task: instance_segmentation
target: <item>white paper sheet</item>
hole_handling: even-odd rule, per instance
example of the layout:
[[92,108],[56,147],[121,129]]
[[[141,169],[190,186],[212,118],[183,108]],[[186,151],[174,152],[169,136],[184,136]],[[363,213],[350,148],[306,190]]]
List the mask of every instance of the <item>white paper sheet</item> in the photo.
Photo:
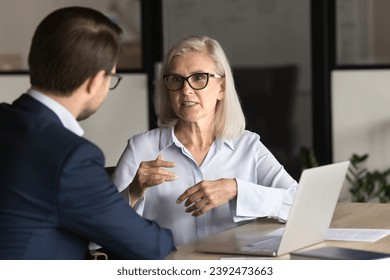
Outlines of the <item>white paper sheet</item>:
[[[377,229],[355,228],[329,228],[326,233],[325,240],[334,241],[355,241],[370,242],[374,242],[390,234],[390,229]],[[277,236],[281,236],[283,234],[284,228],[280,228],[269,233],[267,235]]]
[[355,228],[331,228],[327,230],[325,240],[351,241],[374,242],[390,234],[390,229],[377,229]]

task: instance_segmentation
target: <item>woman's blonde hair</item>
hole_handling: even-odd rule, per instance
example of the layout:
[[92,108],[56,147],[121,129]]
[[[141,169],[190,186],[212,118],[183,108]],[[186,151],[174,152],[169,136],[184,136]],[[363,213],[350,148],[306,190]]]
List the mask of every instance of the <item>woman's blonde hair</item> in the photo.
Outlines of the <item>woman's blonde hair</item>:
[[169,66],[174,56],[183,55],[192,52],[206,52],[214,61],[217,74],[224,76],[225,90],[225,96],[222,100],[218,101],[216,106],[215,129],[215,137],[221,139],[232,139],[241,136],[245,128],[245,118],[243,113],[238,95],[235,88],[233,76],[229,62],[223,49],[219,43],[214,39],[204,36],[188,36],[177,42],[170,50],[167,54],[163,62],[160,73],[155,96],[155,109],[158,119],[158,127],[171,127],[175,125],[179,119],[172,108],[170,99],[169,92],[164,83],[163,76],[169,73]]

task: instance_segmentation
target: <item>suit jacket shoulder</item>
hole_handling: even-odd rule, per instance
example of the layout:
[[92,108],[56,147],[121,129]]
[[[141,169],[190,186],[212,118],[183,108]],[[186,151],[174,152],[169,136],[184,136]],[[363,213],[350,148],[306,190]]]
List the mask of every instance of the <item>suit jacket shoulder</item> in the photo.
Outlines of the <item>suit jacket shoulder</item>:
[[110,180],[104,169],[104,156],[100,149],[90,142],[66,129],[56,115],[49,109],[32,98],[25,95],[15,101],[13,105],[0,104],[0,143],[0,197],[0,259],[84,259],[90,240],[127,259],[159,259],[165,257],[173,248],[172,236],[170,231],[160,228],[156,223],[142,219],[124,200]]

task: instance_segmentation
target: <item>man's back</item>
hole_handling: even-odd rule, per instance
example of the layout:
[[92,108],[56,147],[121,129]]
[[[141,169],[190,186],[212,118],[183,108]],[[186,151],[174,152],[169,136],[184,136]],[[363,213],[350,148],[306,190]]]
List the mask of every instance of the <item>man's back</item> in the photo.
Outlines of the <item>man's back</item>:
[[163,257],[173,249],[171,232],[159,228],[157,224],[141,219],[127,204],[109,181],[108,175],[104,171],[104,159],[102,153],[96,146],[66,129],[53,111],[25,94],[12,105],[0,104],[0,259],[83,259],[86,254],[89,241],[94,241],[124,258],[137,259],[150,258],[155,259]]
[[[57,208],[57,182],[62,163],[67,154],[80,142],[80,138],[64,128],[59,120],[34,100],[29,97],[24,97],[21,106],[13,107],[2,104],[0,108],[0,117],[2,121],[0,125],[0,209],[0,239],[1,255],[11,259],[26,258],[67,258],[68,251],[71,257],[83,258],[86,252],[73,252],[72,247],[73,242],[83,244],[84,240],[78,240],[73,236],[62,232],[59,228],[60,223]],[[31,108],[25,108],[28,103]]]

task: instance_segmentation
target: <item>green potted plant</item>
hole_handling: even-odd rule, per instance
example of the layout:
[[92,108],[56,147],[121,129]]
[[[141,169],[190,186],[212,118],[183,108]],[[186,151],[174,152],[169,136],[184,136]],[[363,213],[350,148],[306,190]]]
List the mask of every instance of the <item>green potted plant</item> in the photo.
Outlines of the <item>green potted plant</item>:
[[[351,163],[346,177],[350,185],[349,190],[353,202],[369,202],[390,203],[390,168],[383,171],[375,170],[370,172],[367,167],[368,154],[361,155],[353,154],[350,159]],[[301,161],[303,169],[314,167],[319,165],[313,150],[302,147],[300,153]]]
[[389,182],[390,168],[383,171],[373,170],[375,171],[369,171],[367,168],[367,164],[368,154],[360,155],[353,154],[350,160],[351,164],[347,175],[347,179],[351,185],[350,190],[351,195],[354,202],[375,202],[386,203],[390,201],[390,186]]

